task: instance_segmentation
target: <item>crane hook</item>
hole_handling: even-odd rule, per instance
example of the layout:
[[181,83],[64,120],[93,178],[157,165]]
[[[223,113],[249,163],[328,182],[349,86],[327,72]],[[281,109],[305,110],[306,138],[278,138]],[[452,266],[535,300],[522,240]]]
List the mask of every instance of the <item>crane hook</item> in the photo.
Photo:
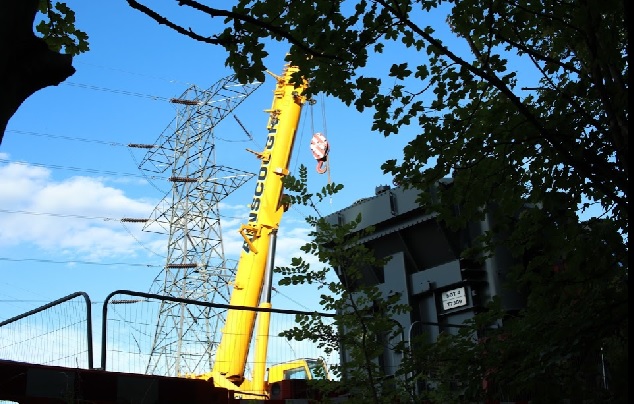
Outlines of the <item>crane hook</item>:
[[318,161],[316,169],[318,173],[323,174],[329,169],[327,164],[329,149],[330,149],[328,141],[322,133],[317,132],[313,136],[311,140],[310,147],[314,158]]
[[325,160],[319,160],[316,167],[316,171],[320,174],[321,174],[325,173],[328,169],[328,167]]

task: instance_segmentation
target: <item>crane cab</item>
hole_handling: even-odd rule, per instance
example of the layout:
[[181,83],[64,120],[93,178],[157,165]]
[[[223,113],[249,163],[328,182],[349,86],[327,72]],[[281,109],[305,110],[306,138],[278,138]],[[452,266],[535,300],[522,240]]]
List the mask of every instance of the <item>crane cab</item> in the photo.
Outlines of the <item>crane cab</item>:
[[325,380],[330,380],[327,367],[322,358],[314,359],[303,358],[281,363],[271,366],[268,370],[268,382],[269,384],[284,380],[294,380],[298,379],[307,380],[316,380],[320,379]]
[[268,370],[268,392],[270,400],[303,399],[318,399],[323,395],[310,384],[310,380],[331,380],[327,366],[322,358],[312,359],[304,358],[281,363],[271,366]]

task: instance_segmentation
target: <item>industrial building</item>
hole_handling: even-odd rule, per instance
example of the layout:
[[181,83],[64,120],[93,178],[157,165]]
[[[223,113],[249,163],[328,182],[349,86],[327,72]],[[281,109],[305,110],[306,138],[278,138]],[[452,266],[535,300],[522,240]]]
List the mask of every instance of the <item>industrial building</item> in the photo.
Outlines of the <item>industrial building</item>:
[[[374,231],[359,241],[374,251],[376,257],[391,257],[385,267],[363,272],[363,281],[378,286],[384,297],[395,292],[400,293],[401,302],[412,307],[409,313],[395,315],[393,319],[398,322],[406,342],[423,333],[429,337],[430,342],[434,342],[441,332],[455,334],[466,320],[470,319],[494,296],[498,296],[507,311],[512,312],[523,308],[523,299],[519,294],[503,289],[505,277],[513,262],[509,253],[500,248],[482,263],[460,259],[461,253],[472,244],[475,238],[493,227],[491,211],[485,211],[482,221],[471,223],[461,231],[453,231],[437,219],[437,213],[426,211],[416,200],[421,190],[386,186],[378,186],[375,196],[359,200],[349,207],[325,217],[329,224],[351,223],[361,213],[361,221],[355,229],[360,230],[372,226]],[[398,368],[403,356],[386,348],[381,361],[383,373],[390,377]],[[344,346],[341,353],[341,361],[346,362],[346,351]]]

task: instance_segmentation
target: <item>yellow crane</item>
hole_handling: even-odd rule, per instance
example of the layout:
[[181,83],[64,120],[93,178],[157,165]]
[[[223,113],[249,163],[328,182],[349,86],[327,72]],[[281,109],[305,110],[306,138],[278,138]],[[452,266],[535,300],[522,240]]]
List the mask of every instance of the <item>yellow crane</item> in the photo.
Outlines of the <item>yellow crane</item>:
[[[297,87],[291,81],[291,76],[299,70],[295,67],[287,64],[281,76],[269,72],[276,80],[272,107],[264,112],[269,113],[267,141],[262,152],[253,152],[261,162],[247,224],[241,225],[240,232],[244,240],[230,300],[230,306],[271,308],[270,298],[271,284],[276,235],[283,213],[288,209],[283,200],[283,178],[289,174],[289,163],[300,118],[302,107],[307,100],[304,93],[308,83],[303,82]],[[269,378],[265,380],[270,312],[260,312],[254,353],[255,361],[252,380],[245,379],[245,370],[256,319],[256,312],[251,310],[228,310],[220,343],[216,352],[214,367],[211,372],[193,377],[206,379],[213,378],[214,385],[243,393],[248,397],[268,398],[267,388],[269,384],[300,373],[310,378],[315,367],[325,368],[323,361],[300,359],[273,366],[268,370]]]

